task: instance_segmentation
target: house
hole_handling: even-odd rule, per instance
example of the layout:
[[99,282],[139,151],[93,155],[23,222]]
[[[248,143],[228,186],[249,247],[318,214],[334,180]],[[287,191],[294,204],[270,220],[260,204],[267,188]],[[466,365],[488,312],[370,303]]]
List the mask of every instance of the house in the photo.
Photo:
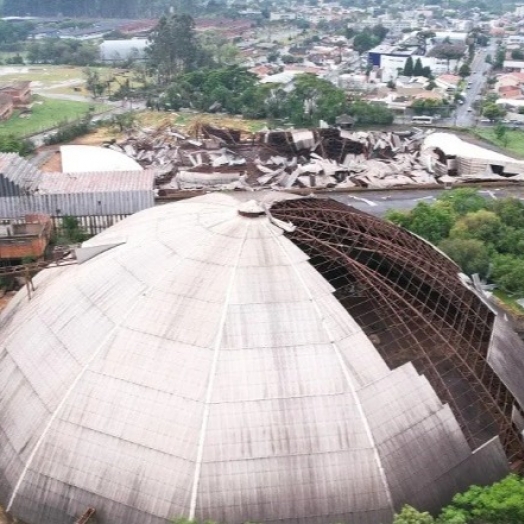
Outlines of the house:
[[11,116],[13,112],[14,108],[13,98],[7,95],[0,94],[0,121],[4,120],[8,120]]
[[503,66],[504,70],[509,71],[524,72],[524,61],[508,60],[503,61]]
[[440,102],[442,102],[444,97],[439,93],[435,91],[429,91],[425,91],[417,94],[413,96],[413,101],[420,100],[434,100]]
[[459,76],[450,74],[444,74],[437,77],[435,81],[436,86],[444,90],[449,93],[454,93],[457,89],[461,79]]
[[43,214],[28,214],[21,220],[0,220],[0,261],[5,261],[22,260],[26,258],[38,259],[42,257],[50,240],[53,224],[50,216]]
[[507,85],[508,86],[503,86],[499,88],[498,93],[501,98],[509,98],[513,99],[522,97],[522,93],[519,87],[515,86]]
[[0,84],[0,95],[3,95],[11,97],[13,102],[14,108],[20,108],[25,107],[31,103],[31,94],[30,81],[17,81],[19,82],[3,83]]

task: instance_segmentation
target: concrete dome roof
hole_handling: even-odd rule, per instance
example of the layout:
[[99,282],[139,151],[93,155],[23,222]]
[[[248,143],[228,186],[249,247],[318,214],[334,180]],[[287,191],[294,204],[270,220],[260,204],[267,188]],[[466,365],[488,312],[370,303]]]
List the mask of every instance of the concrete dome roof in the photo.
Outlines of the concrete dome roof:
[[236,196],[213,194],[143,211],[121,222],[84,244],[79,265],[43,271],[35,279],[36,291],[30,301],[21,291],[0,317],[0,377],[0,502],[31,524],[66,524],[90,507],[95,508],[100,523],[161,524],[179,516],[230,523],[281,521],[307,523],[387,523],[404,502],[432,509],[447,501],[456,489],[500,478],[508,467],[499,439],[494,437],[473,453],[450,407],[439,399],[428,381],[409,362],[391,370],[370,339],[333,294],[334,288],[311,264],[308,256],[284,233],[292,227],[260,213],[260,206],[244,206],[240,215]]

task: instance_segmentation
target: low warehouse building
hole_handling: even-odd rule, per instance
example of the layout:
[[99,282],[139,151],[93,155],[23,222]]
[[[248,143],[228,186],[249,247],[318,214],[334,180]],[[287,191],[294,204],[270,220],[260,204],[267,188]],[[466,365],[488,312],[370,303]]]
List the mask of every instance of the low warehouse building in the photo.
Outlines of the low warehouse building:
[[98,233],[121,219],[147,208],[154,206],[154,184],[155,172],[151,170],[109,171],[62,173],[54,173],[42,172],[30,163],[15,154],[0,154],[0,218],[18,218],[27,214],[36,213],[46,214],[52,217],[55,225],[59,227],[64,216],[75,216],[79,221],[80,225],[92,234]]
[[522,459],[524,345],[459,272],[456,265],[426,242],[386,222],[334,201],[258,192],[259,202],[245,202],[248,194],[212,194],[153,208],[131,216],[83,244],[78,253],[79,264],[37,274],[32,300],[19,292],[0,317],[0,503],[30,524],[70,524],[73,518],[96,511],[99,524],[166,524],[176,517],[240,524],[246,522],[386,524],[405,502],[434,512],[468,485],[489,483],[506,475],[510,464]]

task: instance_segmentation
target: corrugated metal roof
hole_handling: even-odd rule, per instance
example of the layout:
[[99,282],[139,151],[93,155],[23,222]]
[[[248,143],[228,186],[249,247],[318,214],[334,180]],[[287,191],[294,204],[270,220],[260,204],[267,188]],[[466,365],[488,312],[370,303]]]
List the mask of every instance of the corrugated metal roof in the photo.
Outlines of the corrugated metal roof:
[[[307,256],[266,217],[249,218],[237,214],[238,199],[217,193],[136,213],[84,245],[98,245],[124,236],[127,241],[79,265],[39,273],[31,302],[20,291],[0,317],[0,420],[0,501],[25,520],[45,524],[67,524],[89,505],[111,522],[155,524],[180,516],[239,524],[247,521],[319,524],[340,521],[362,524],[388,523],[403,503],[418,502],[428,506],[448,501],[450,484],[457,488],[502,475],[507,468],[501,447],[490,447],[489,454],[472,454],[450,410],[439,401],[428,382],[409,365],[390,371],[369,339],[333,295],[333,289],[309,262]],[[421,485],[428,493],[426,499],[419,494]]]
[[0,197],[5,196],[14,196],[33,191],[38,185],[42,173],[32,164],[15,153],[0,153]]
[[42,194],[65,193],[81,193],[115,191],[140,191],[153,190],[154,186],[154,178],[155,174],[154,170],[146,170],[142,171],[120,171],[98,172],[68,173],[50,173],[46,172],[42,173],[40,181],[38,185],[38,193]]

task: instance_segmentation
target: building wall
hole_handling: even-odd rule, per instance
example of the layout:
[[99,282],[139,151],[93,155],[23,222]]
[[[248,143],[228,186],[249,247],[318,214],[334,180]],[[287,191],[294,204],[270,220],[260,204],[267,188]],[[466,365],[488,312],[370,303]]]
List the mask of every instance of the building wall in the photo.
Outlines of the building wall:
[[129,215],[154,206],[154,191],[136,191],[106,192],[30,195],[7,197],[0,198],[0,218],[16,218],[31,213],[41,213],[56,217],[68,215],[79,217],[84,216],[100,216]]
[[124,218],[137,212],[155,206],[154,191],[125,191],[119,192],[35,195],[19,196],[0,198],[0,217],[12,219],[31,213],[39,213],[48,214],[51,218],[55,227],[60,227],[62,216],[75,216],[79,221],[81,226],[90,234],[97,234]]
[[32,237],[30,238],[10,238],[0,239],[0,260],[15,259],[22,259],[27,257],[40,258],[44,254],[48,241],[45,237]]
[[49,216],[33,214],[31,215],[26,215],[24,220],[13,220],[9,226],[10,237],[0,237],[0,260],[13,259],[21,259],[27,257],[39,258],[42,257],[49,242],[51,235],[53,226]]
[[[386,81],[397,78],[399,68],[403,69],[407,60],[408,56],[380,55],[380,64],[379,66],[382,71],[382,80]],[[448,72],[448,61],[432,57],[418,56],[412,56],[413,62],[415,62],[420,57],[423,67],[429,67],[434,75],[444,74]],[[449,60],[449,71],[453,71],[457,66],[458,60]]]

